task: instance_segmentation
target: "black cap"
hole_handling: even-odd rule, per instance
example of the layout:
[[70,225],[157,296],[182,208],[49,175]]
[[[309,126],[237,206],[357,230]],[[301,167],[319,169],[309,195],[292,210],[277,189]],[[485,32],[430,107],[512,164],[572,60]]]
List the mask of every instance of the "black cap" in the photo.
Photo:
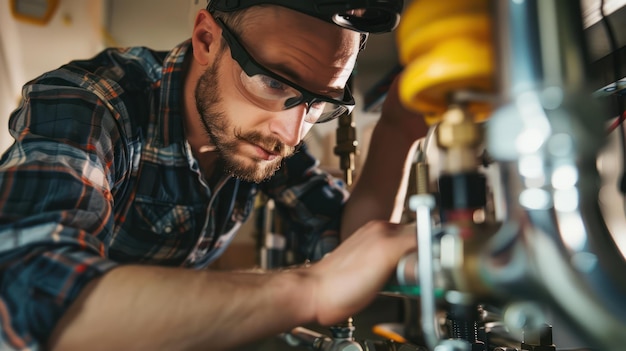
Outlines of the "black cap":
[[207,9],[211,14],[215,11],[230,12],[239,10],[256,5],[267,4],[282,6],[338,25],[342,27],[363,33],[380,33],[389,32],[396,28],[400,20],[400,14],[403,8],[403,0],[210,0]]

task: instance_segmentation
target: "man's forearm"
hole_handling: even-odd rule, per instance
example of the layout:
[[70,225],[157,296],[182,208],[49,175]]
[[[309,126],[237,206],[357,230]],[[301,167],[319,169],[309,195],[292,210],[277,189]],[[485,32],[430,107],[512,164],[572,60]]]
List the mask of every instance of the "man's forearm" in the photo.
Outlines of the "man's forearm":
[[113,350],[117,349],[148,350],[212,350],[225,349],[267,336],[278,334],[296,325],[311,322],[314,318],[314,307],[311,303],[312,288],[307,286],[306,271],[297,269],[290,271],[265,274],[247,273],[229,273],[140,266],[123,266],[113,270],[89,284],[73,304],[57,326],[48,344],[51,350]]
[[232,348],[265,337],[287,331],[296,326],[316,322],[326,326],[336,323],[366,307],[389,279],[402,256],[416,248],[415,228],[382,221],[371,221],[357,230],[354,234],[321,260],[305,268],[296,268],[281,272],[251,273],[217,272],[143,266],[120,266],[89,283],[58,323],[47,344],[50,350],[216,350]]
[[342,215],[341,236],[343,241],[360,226],[370,220],[387,220],[398,223],[403,210],[409,173],[418,139],[424,137],[428,131],[428,127],[425,122],[422,114],[408,109],[401,103],[399,95],[399,83],[402,76],[397,76],[390,86],[382,108],[381,116],[372,135],[366,161],[362,169]]
[[350,235],[359,227],[370,220],[390,220],[395,222],[399,221],[403,208],[409,171],[416,144],[415,140],[396,132],[396,129],[380,122],[373,132],[367,158],[357,182],[346,205],[342,219],[341,235],[343,240]]

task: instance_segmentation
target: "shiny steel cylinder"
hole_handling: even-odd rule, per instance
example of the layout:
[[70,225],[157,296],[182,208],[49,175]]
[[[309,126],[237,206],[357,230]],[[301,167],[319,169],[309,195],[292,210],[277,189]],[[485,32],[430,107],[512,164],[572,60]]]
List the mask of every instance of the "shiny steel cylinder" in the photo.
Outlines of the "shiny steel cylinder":
[[623,275],[626,263],[605,224],[598,205],[599,177],[596,167],[596,157],[605,140],[604,126],[599,116],[603,115],[588,86],[588,65],[580,2],[566,0],[510,0],[492,2],[496,5],[498,42],[498,72],[502,103],[487,122],[487,144],[490,155],[500,163],[507,202],[506,223],[492,241],[484,262],[484,275],[494,291],[504,291],[527,298],[540,298],[555,307],[592,346],[604,350],[620,350],[626,342],[626,305],[622,302],[626,292],[626,280]]

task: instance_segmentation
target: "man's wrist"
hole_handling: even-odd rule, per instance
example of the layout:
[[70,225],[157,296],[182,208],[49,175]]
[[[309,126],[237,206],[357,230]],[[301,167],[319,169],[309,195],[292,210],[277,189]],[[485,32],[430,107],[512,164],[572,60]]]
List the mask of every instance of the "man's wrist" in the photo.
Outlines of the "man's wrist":
[[316,322],[317,318],[317,313],[316,290],[318,287],[317,279],[307,266],[299,266],[299,267],[282,271],[277,273],[278,279],[281,279],[281,283],[277,284],[277,288],[281,291],[275,296],[280,296],[277,305],[290,309],[295,312],[294,320],[300,325]]

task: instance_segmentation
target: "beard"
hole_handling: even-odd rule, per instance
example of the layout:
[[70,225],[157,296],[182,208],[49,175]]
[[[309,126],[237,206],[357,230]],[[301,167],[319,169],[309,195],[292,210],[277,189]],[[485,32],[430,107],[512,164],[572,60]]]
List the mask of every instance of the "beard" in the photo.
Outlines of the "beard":
[[[207,135],[215,147],[224,166],[224,171],[231,176],[244,180],[257,183],[269,178],[280,168],[283,160],[293,154],[294,148],[286,145],[277,138],[263,135],[257,131],[242,132],[240,128],[235,128],[224,112],[220,107],[222,100],[219,95],[220,85],[218,70],[222,52],[200,78],[195,89],[195,99],[201,122]],[[271,160],[256,159],[240,154],[237,148],[246,143],[250,143],[279,155]]]

